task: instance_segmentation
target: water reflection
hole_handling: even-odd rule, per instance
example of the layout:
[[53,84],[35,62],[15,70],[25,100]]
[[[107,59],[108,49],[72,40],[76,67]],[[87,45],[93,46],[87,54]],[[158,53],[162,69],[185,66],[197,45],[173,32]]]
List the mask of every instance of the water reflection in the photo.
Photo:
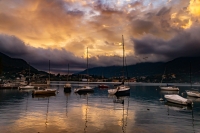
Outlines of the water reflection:
[[44,95],[32,95],[32,98],[48,98],[54,96],[56,96],[56,94],[46,94]]
[[68,117],[68,109],[67,111],[68,105],[68,100],[71,93],[72,92],[67,92],[69,93],[64,93],[66,97],[66,117]]
[[190,106],[178,104],[169,102],[165,102],[165,105],[167,105],[169,110],[170,107],[170,109],[175,110],[192,110],[192,107]]
[[163,94],[179,94],[179,91],[171,91],[161,90],[160,92]]
[[[73,132],[82,132],[93,133],[94,131],[98,133],[105,132],[127,133],[138,132],[157,132],[161,133],[168,132],[172,133],[185,132],[200,132],[198,126],[200,123],[200,118],[199,114],[200,110],[200,103],[196,102],[193,109],[180,105],[175,105],[172,103],[165,103],[158,100],[160,97],[161,92],[156,90],[156,87],[142,86],[132,86],[130,96],[117,97],[114,95],[108,95],[107,90],[101,90],[95,87],[95,93],[78,94],[74,93],[65,93],[62,91],[63,87],[56,86],[60,92],[53,96],[37,96],[32,98],[31,93],[21,92],[12,90],[4,92],[0,90],[0,132],[8,133],[13,132],[40,132],[44,133]],[[188,88],[180,88],[180,93],[184,92]],[[122,102],[117,102],[121,100]]]

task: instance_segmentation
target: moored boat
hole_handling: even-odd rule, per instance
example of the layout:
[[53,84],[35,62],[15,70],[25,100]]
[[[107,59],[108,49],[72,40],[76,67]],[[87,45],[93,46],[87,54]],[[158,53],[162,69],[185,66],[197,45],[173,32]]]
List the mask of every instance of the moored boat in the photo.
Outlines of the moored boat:
[[99,87],[97,88],[108,88],[108,85],[102,84],[97,86]]
[[[87,85],[79,88],[74,89],[74,92],[77,93],[83,93],[94,92],[94,89],[93,88],[89,86],[89,84],[88,79],[89,81],[88,77],[90,76],[87,76]],[[87,75],[89,75],[88,72],[88,47],[87,50]]]
[[44,95],[55,94],[56,93],[56,89],[45,89],[41,90],[33,90],[32,93],[34,95]]
[[121,85],[119,86],[114,89],[109,89],[108,92],[109,94],[121,96],[119,95],[125,95],[130,94],[130,87],[129,86]]
[[19,86],[18,89],[21,90],[30,89],[34,89],[34,86],[30,85],[25,85],[27,86]]
[[170,102],[178,104],[187,105],[192,105],[193,103],[191,100],[184,98],[178,95],[166,95],[164,96],[167,101]]
[[124,61],[124,39],[122,34],[122,39],[123,53],[123,72],[122,70],[123,74],[123,77],[122,82],[119,86],[118,84],[114,89],[108,89],[108,93],[112,95],[122,96],[125,95],[129,95],[130,93],[130,87],[129,86],[125,86],[124,83],[125,79],[124,72],[125,72],[124,67],[125,62]]
[[166,86],[160,86],[161,91],[162,90],[175,91],[179,91],[179,88],[175,86],[170,85],[172,86],[168,85]]
[[64,88],[64,92],[71,92],[71,84],[67,83],[68,84],[65,84]]
[[193,97],[200,97],[200,92],[197,90],[186,90],[187,95]]
[[84,87],[74,89],[74,92],[77,93],[83,93],[90,92],[94,92],[94,89],[92,87],[88,86],[82,86]]

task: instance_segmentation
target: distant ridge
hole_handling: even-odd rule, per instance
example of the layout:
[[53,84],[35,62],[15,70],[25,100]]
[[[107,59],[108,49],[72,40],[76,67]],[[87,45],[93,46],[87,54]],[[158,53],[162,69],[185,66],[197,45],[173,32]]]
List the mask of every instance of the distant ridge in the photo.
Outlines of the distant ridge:
[[[129,65],[126,67],[128,71],[128,77],[144,76],[161,75],[164,73],[165,67],[166,69],[165,75],[166,74],[172,74],[184,76],[188,79],[190,71],[190,63],[192,67],[192,72],[193,78],[196,78],[200,76],[200,57],[179,57],[181,58],[177,58],[168,62],[164,62],[148,63],[150,62],[144,63],[140,63],[133,65]],[[106,67],[100,67],[90,68],[89,70],[89,74],[91,75],[95,75],[107,77],[107,78],[112,77],[117,77],[121,75],[122,67],[120,66],[110,66]],[[77,74],[86,74],[86,70],[85,70]]]
[[[12,58],[0,52],[0,58],[2,71],[4,72],[17,73],[22,71],[26,69],[27,70],[29,69],[29,65],[26,61],[22,60],[24,59]],[[30,67],[30,71],[31,71],[35,73],[40,73],[37,69],[31,66]]]

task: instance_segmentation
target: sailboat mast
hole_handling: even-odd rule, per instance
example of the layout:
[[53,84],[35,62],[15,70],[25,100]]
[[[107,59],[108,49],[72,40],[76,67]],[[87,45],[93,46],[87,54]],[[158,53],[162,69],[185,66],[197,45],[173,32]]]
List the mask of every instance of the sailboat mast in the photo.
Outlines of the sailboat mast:
[[69,63],[68,65],[68,69],[67,80],[68,82],[69,72]]
[[50,59],[49,61],[49,82],[50,80]]
[[123,51],[123,81],[124,79],[124,39],[122,34],[122,39]]
[[29,83],[27,84],[30,84],[30,62],[29,65]]
[[190,81],[191,87],[192,89],[192,85],[191,76],[191,62],[190,65]]
[[88,76],[89,78],[88,69],[88,46],[87,49],[87,85],[88,83]]

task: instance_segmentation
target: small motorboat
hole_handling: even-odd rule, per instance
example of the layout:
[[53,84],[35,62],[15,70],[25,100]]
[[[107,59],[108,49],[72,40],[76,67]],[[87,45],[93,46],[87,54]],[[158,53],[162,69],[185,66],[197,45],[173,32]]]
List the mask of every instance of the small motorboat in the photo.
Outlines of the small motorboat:
[[164,96],[167,101],[170,102],[178,104],[187,105],[192,105],[193,103],[191,100],[187,99],[175,94],[176,95],[166,95]]
[[55,94],[56,93],[56,89],[41,89],[37,90],[33,90],[32,93],[34,95],[46,95]]
[[71,84],[67,83],[68,84],[65,84],[64,88],[64,92],[67,92],[65,93],[70,92],[71,92]]
[[191,97],[200,97],[200,92],[197,90],[186,90],[187,95]]

